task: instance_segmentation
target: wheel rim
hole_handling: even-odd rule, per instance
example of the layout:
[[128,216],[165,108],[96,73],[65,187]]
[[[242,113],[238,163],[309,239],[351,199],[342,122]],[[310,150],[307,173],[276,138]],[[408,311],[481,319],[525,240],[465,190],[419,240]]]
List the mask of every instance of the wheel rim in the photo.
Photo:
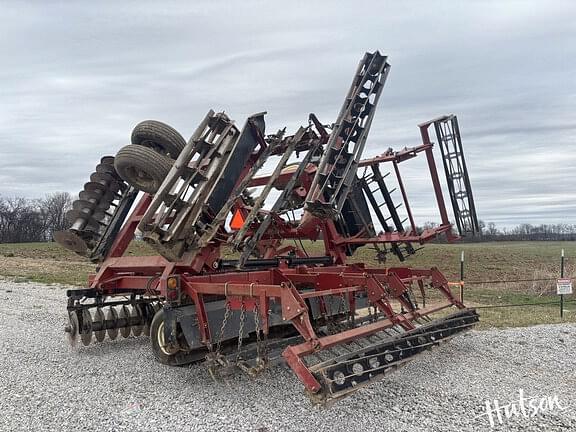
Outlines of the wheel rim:
[[150,148],[159,153],[166,156],[170,156],[170,155],[166,148],[154,141],[150,140],[144,140],[140,142],[140,145]]
[[179,349],[174,347],[167,344],[166,344],[164,336],[164,322],[163,322],[158,326],[157,335],[156,335],[159,348],[163,354],[168,355],[168,356],[176,354],[179,350]]
[[136,185],[140,185],[144,188],[149,188],[155,186],[155,179],[146,172],[142,170],[135,167],[128,167],[126,170],[126,174]]

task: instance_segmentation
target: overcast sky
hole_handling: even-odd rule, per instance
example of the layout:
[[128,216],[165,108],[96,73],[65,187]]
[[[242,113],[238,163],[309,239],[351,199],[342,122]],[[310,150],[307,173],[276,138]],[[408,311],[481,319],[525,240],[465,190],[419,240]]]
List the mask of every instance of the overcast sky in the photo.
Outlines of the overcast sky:
[[[457,113],[479,217],[505,227],[519,223],[576,223],[576,2],[547,1],[351,2],[196,1],[166,2],[0,1],[0,195],[38,197],[54,191],[78,192],[102,155],[114,153],[128,143],[133,126],[145,118],[166,121],[188,138],[209,108],[224,110],[241,125],[251,113],[267,110],[267,132],[286,126],[293,132],[314,111],[325,124],[335,120],[357,64],[365,51],[378,50],[387,55],[392,66],[364,155],[373,156],[390,147],[398,149],[419,144],[418,123],[441,114]],[[406,186],[418,221],[436,220],[423,161],[405,164]]]

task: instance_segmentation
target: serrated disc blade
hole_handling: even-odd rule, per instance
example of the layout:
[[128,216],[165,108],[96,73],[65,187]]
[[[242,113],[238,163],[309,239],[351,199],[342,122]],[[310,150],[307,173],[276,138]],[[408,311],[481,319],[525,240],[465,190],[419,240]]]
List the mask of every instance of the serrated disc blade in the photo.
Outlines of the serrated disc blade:
[[[94,313],[94,316],[92,321],[94,326],[97,322],[100,327],[100,328],[104,325],[105,316],[101,308],[97,308]],[[102,342],[104,339],[106,334],[106,330],[97,330],[99,331],[94,331],[94,333],[95,337],[98,342]]]
[[79,199],[81,200],[75,200],[73,203],[73,208],[74,210],[83,211],[85,212],[94,210],[97,206],[97,204],[98,203],[85,200]]
[[108,193],[104,194],[97,192],[84,190],[79,193],[80,200],[92,201],[97,203],[98,207],[104,209],[109,209],[111,202],[116,198],[112,193]]
[[117,338],[118,334],[117,319],[118,321],[118,314],[113,306],[111,306],[108,310],[107,314],[106,315],[106,319],[107,321],[111,321],[114,323],[114,327],[112,328],[107,329],[107,331],[108,335],[111,340],[115,340]]
[[80,338],[84,346],[90,345],[92,338],[92,319],[90,313],[86,308],[82,312],[82,330],[80,334]]
[[[124,320],[129,320],[130,316],[130,312],[129,308],[125,305],[123,305],[120,310],[119,315],[119,319]],[[120,332],[121,336],[125,338],[129,337],[131,329],[131,326],[127,325],[129,326],[120,327]]]
[[67,339],[71,347],[76,347],[78,339],[79,321],[76,312],[72,311],[74,312],[69,312],[69,326],[66,330],[67,335]]
[[[142,312],[139,305],[133,305],[131,308],[131,315],[134,323],[135,322],[142,322]],[[143,330],[143,326],[144,325],[141,324],[137,325],[133,325],[132,328],[132,334],[137,337],[141,335]]]
[[74,221],[78,219],[83,219],[86,223],[86,227],[90,228],[94,231],[98,231],[102,225],[93,217],[85,212],[80,211],[76,210],[70,210],[65,214],[69,221]]
[[96,166],[96,172],[101,173],[107,173],[114,176],[115,178],[117,175],[114,166],[109,164],[103,163],[101,163]]
[[101,164],[105,164],[112,165],[114,164],[114,161],[115,157],[113,156],[103,156],[100,161]]
[[61,231],[55,232],[53,236],[55,241],[65,248],[75,252],[79,254],[84,254],[88,251],[88,247],[85,241],[77,234],[71,231],[67,230],[68,231]]

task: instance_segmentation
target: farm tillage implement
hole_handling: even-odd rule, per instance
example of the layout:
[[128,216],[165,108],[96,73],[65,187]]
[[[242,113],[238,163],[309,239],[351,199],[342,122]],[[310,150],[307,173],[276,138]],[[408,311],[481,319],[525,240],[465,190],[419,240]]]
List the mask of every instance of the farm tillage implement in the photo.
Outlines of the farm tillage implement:
[[[97,272],[89,277],[88,288],[68,290],[69,338],[87,345],[96,339],[149,335],[154,356],[162,363],[176,366],[204,360],[214,374],[237,367],[253,375],[265,368],[271,358],[282,356],[315,401],[324,402],[339,398],[388,373],[419,354],[472,327],[479,317],[453,294],[446,279],[437,268],[384,267],[349,261],[356,251],[365,256],[373,251],[375,260],[382,264],[390,253],[403,262],[423,244],[442,235],[451,241],[479,230],[456,116],[444,116],[419,125],[422,144],[362,160],[372,121],[390,69],[387,57],[376,52],[363,55],[336,121],[327,126],[311,113],[307,123],[289,136],[285,128],[273,134],[265,134],[265,112],[250,116],[241,129],[225,114],[210,110],[187,142],[173,128],[156,121],[144,121],[135,127],[130,142],[114,156],[103,157],[68,214],[72,228],[55,234],[56,242],[97,263]],[[419,155],[425,156],[428,176],[441,221],[429,229],[416,227],[399,167]],[[455,229],[448,218],[429,131],[436,133],[455,221]],[[126,256],[127,246],[137,237],[156,251],[154,256]]]

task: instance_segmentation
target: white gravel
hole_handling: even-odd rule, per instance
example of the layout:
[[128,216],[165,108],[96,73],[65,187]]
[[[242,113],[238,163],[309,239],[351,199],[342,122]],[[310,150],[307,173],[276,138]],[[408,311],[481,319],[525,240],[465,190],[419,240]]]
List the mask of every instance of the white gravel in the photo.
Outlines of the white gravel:
[[[123,339],[71,350],[64,339],[63,327],[66,322],[64,287],[1,281],[0,286],[0,431],[37,431],[191,431],[195,430],[298,431],[475,431],[479,430],[558,431],[576,430],[576,325],[555,325],[497,331],[470,332],[423,356],[399,371],[329,408],[313,407],[307,399],[298,380],[284,366],[276,366],[255,380],[241,375],[233,377],[228,384],[214,383],[202,365],[183,368],[170,368],[154,362],[146,337]],[[475,417],[485,412],[486,401],[498,399],[502,405],[517,399],[520,388],[530,397],[557,396],[561,407],[530,418],[515,416],[491,429],[487,416]]]

